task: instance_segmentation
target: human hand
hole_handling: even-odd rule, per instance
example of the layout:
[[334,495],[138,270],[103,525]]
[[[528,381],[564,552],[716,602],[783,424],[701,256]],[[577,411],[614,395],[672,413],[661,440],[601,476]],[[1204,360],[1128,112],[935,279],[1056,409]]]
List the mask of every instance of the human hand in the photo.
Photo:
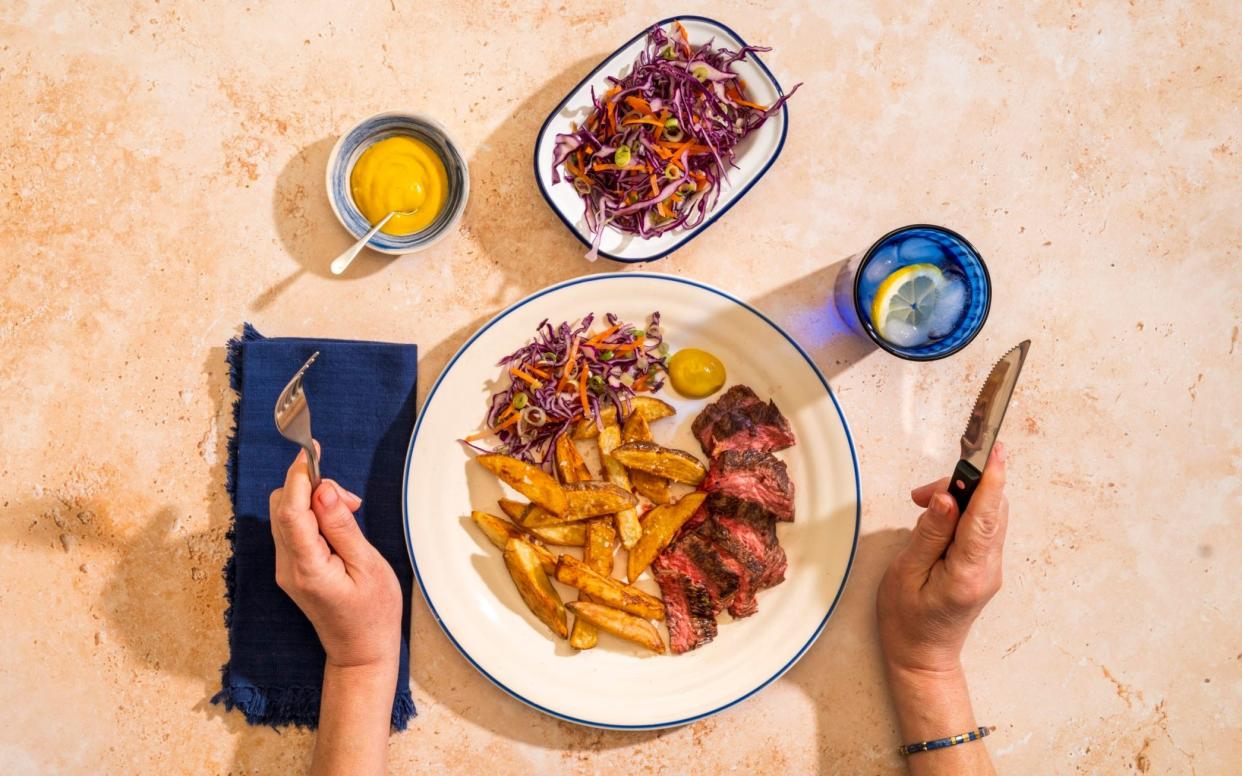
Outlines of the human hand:
[[324,479],[312,494],[304,450],[289,468],[284,486],[270,495],[270,521],[276,548],[276,582],[311,620],[323,646],[329,667],[397,666],[403,603],[400,587],[392,568],[362,533],[352,513],[362,505],[359,498],[331,480]]
[[965,512],[960,518],[954,499],[947,492],[948,478],[915,489],[911,496],[917,505],[925,508],[906,547],[890,563],[877,592],[877,614],[882,648],[890,673],[948,674],[960,671],[960,652],[970,629],[981,610],[1002,586],[1002,550],[1008,522],[1008,502],[1005,496],[1005,448],[998,442],[994,447],[979,484]]

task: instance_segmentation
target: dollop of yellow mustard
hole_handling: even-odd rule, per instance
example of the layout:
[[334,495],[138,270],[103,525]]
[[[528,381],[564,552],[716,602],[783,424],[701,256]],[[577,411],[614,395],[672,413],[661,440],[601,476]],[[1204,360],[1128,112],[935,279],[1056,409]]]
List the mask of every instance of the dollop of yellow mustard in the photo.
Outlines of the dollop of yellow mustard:
[[445,165],[434,149],[424,141],[408,136],[393,136],[374,143],[365,150],[353,167],[350,181],[351,193],[355,204],[369,223],[375,224],[390,212],[401,210],[382,227],[381,232],[397,236],[412,234],[430,226],[444,207],[447,198],[448,180]]
[[700,398],[708,396],[721,389],[727,379],[724,364],[715,356],[705,351],[693,348],[679,350],[668,362],[668,371],[671,384],[677,392],[684,396],[692,398]]

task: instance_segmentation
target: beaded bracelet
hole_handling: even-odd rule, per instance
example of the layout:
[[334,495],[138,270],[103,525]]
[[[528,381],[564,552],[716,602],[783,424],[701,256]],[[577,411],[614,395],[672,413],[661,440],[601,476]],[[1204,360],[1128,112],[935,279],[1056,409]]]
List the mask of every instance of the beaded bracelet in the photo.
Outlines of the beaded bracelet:
[[905,745],[898,747],[899,754],[906,756],[917,753],[945,748],[978,740],[988,735],[995,730],[995,726],[982,726],[977,729],[955,736]]

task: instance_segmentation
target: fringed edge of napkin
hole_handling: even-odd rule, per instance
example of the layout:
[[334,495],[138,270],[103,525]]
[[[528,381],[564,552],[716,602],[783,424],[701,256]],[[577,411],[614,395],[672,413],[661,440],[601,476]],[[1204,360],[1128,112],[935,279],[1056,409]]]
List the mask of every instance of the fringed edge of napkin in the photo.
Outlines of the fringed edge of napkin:
[[[269,688],[236,685],[229,682],[230,662],[221,666],[221,690],[211,698],[211,703],[223,705],[226,711],[240,709],[250,725],[266,724],[275,727],[290,725],[312,729],[317,728],[322,687],[289,687]],[[230,376],[229,382],[235,396],[232,408],[233,426],[227,439],[226,490],[235,515],[238,459],[238,434],[241,405],[241,387],[243,364],[242,345],[265,338],[250,322],[244,322],[241,335],[228,340],[226,357]],[[231,629],[235,583],[235,527],[231,523],[225,537],[229,547],[229,556],[223,570],[226,605],[224,616],[226,629]],[[404,731],[416,711],[410,690],[406,687],[396,693],[390,723],[393,730]]]

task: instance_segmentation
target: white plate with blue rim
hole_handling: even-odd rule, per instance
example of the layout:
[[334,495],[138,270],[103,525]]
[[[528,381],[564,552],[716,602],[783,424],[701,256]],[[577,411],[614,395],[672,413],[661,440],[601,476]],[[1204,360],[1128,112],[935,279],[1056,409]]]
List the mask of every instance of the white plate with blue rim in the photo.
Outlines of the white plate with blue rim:
[[[759,180],[777,159],[783,147],[788,129],[789,113],[787,104],[738,144],[734,168],[729,169],[718,199],[702,221],[692,228],[676,229],[646,238],[605,227],[598,248],[599,255],[620,262],[635,263],[660,259],[687,243],[732,208]],[[557,135],[570,132],[585,121],[592,111],[591,88],[599,95],[609,89],[608,77],[621,77],[630,72],[639,54],[647,44],[645,28],[605,59],[574,88],[546,118],[537,137],[534,155],[534,173],[542,195],[556,214],[582,243],[589,248],[594,236],[586,223],[584,202],[572,184],[562,175],[559,184],[551,182]],[[716,46],[737,51],[748,45],[737,33],[719,21],[699,16],[677,16],[662,20],[652,25],[667,28],[678,20],[684,26],[690,44],[697,47],[710,41]],[[784,95],[780,84],[758,55],[751,53],[744,60],[734,63],[733,70],[745,82],[747,99],[762,105],[771,105]]]
[[[552,286],[511,305],[476,332],[452,358],[427,395],[413,433],[406,461],[404,508],[407,543],[421,593],[447,637],[470,663],[507,694],[552,716],[577,724],[616,729],[649,729],[681,725],[720,712],[757,693],[791,667],[815,641],[840,598],[855,552],[859,532],[860,494],[857,461],[845,417],[821,372],[802,348],[765,315],[728,293],[698,282],[668,275],[622,273],[587,276]],[[795,521],[778,525],[778,537],[789,558],[785,581],[758,594],[758,613],[735,622],[722,615],[716,640],[682,655],[657,655],[604,633],[595,648],[577,653],[527,610],[506,570],[501,554],[469,520],[472,509],[499,515],[498,498],[520,498],[474,461],[474,452],[457,441],[481,428],[491,393],[501,388],[498,360],[526,343],[545,318],[553,323],[612,312],[625,321],[642,323],[659,310],[664,338],[674,350],[694,346],[716,354],[725,363],[729,384],[747,384],[762,398],[772,398],[791,423],[798,444],[779,453],[796,485]],[[711,399],[683,399],[667,387],[657,395],[675,406],[677,415],[651,424],[657,442],[703,455],[690,430],[693,419]],[[659,588],[647,573],[637,584],[657,596]],[[564,601],[575,600],[575,591],[554,582]],[[616,576],[623,574],[625,552],[618,551]],[[554,551],[580,556],[578,548],[553,547]]]

